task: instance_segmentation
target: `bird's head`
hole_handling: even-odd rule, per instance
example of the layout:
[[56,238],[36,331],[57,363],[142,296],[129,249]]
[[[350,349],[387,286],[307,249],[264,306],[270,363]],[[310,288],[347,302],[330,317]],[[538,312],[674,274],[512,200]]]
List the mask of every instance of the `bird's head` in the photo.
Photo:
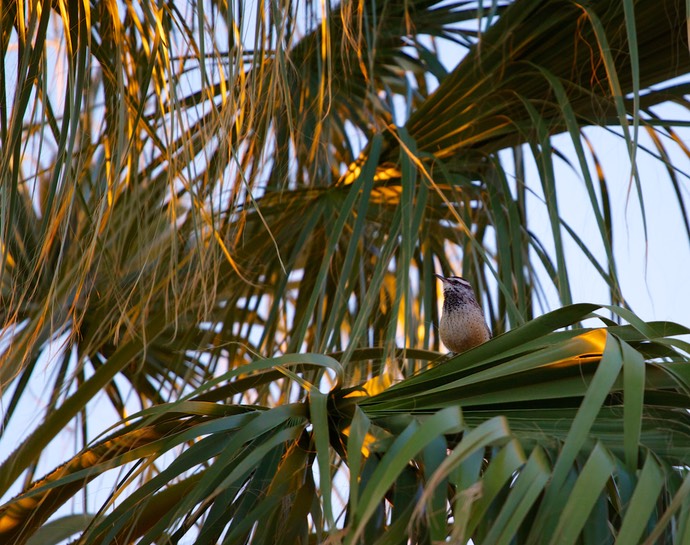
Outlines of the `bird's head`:
[[462,293],[469,292],[473,294],[473,289],[471,285],[468,281],[461,277],[457,276],[453,276],[445,277],[439,274],[434,274],[442,281],[443,285],[444,293],[449,292],[458,292]]

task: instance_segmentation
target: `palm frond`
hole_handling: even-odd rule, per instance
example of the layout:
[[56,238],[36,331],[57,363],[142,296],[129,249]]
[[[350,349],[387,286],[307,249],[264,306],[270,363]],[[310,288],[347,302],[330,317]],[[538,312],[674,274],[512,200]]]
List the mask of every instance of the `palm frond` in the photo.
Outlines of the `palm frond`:
[[[314,388],[306,400],[273,408],[203,402],[232,386],[235,392],[251,388],[287,366],[302,375],[309,365],[325,365],[340,373],[337,362],[306,354],[261,361],[221,376],[182,401],[159,405],[131,417],[129,422],[38,482],[3,507],[0,522],[4,537],[20,544],[85,482],[122,465],[132,467],[112,495],[112,510],[85,522],[81,543],[134,542],[195,535],[198,543],[213,543],[223,535],[227,543],[266,542],[277,537],[283,524],[290,529],[283,541],[332,538],[347,543],[373,543],[390,534],[442,539],[450,532],[459,540],[507,543],[517,535],[520,541],[542,543],[547,537],[572,540],[604,530],[608,541],[620,533],[636,542],[645,539],[673,540],[684,515],[676,506],[688,497],[686,470],[690,441],[688,356],[673,345],[685,346],[666,334],[690,334],[686,328],[671,324],[647,324],[648,336],[633,324],[584,330],[548,331],[581,321],[599,308],[589,305],[578,305],[553,312],[371,396],[361,389],[334,387],[327,397]],[[153,477],[146,474],[171,451],[182,451]],[[330,485],[350,474],[349,489]],[[142,484],[118,501],[117,496],[143,478]],[[242,377],[255,372],[255,382]]]

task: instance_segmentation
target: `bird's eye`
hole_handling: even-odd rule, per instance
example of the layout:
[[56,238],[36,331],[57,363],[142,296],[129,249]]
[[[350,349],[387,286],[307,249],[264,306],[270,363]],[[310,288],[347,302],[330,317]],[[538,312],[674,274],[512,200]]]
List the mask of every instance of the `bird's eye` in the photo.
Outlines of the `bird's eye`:
[[458,277],[454,277],[453,280],[453,284],[457,286],[462,286],[467,288],[471,288],[471,284],[466,280],[462,278]]

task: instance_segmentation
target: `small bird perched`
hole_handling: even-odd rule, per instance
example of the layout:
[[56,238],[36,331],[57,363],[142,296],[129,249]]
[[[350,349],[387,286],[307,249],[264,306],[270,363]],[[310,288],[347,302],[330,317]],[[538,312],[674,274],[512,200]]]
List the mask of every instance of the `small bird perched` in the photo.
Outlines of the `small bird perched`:
[[470,283],[461,277],[453,276],[445,277],[435,274],[443,282],[444,300],[443,310],[440,322],[440,337],[445,346],[454,353],[460,353],[488,341],[491,337],[491,332],[486,323],[482,309],[476,299],[474,292]]

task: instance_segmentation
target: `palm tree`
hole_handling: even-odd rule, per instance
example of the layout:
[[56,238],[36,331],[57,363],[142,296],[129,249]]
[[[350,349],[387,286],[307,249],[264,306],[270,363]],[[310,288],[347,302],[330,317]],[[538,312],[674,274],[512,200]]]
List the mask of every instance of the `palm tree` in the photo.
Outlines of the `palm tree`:
[[[677,130],[688,122],[660,116],[657,106],[671,100],[687,108],[688,84],[674,78],[690,73],[684,4],[679,0],[558,0],[345,2],[257,2],[2,3],[0,266],[2,448],[13,450],[0,465],[0,538],[7,543],[408,543],[684,543],[690,534],[690,416],[689,345],[677,337],[690,331],[674,323],[642,321],[626,304],[616,267],[610,186],[585,127],[602,126],[625,141],[632,166],[643,153],[667,168],[687,229],[686,171],[671,159],[670,146],[689,154]],[[486,308],[495,339],[449,359],[439,343],[437,270],[459,272],[473,283]],[[598,238],[585,240],[563,218],[558,197],[569,189],[556,181],[559,160],[578,171],[588,195]],[[574,302],[565,248],[573,242],[610,295],[606,305]],[[633,167],[630,186],[647,223],[642,190],[647,184]],[[535,234],[534,205],[547,211],[550,238]],[[448,73],[441,60],[450,43],[465,53]],[[13,430],[31,408],[33,419],[18,442]],[[118,416],[115,426],[103,425],[103,404]],[[568,134],[572,151],[560,151],[553,137]],[[66,434],[73,439],[71,452],[55,447]]]

